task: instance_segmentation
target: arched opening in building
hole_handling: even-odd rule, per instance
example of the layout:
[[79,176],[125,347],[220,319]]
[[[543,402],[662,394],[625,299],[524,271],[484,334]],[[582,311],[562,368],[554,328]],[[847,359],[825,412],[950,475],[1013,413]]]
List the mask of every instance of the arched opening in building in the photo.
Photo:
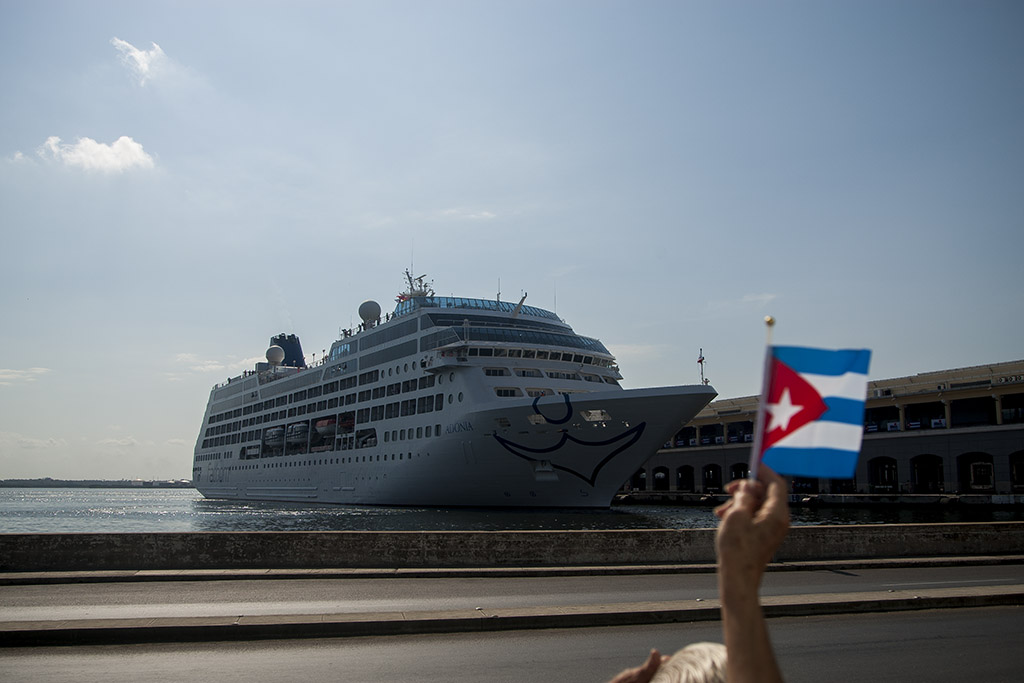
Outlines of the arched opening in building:
[[694,468],[689,465],[684,465],[676,468],[676,487],[678,491],[685,492],[694,492]]
[[868,464],[869,482],[869,489],[871,493],[898,493],[898,471],[896,459],[885,456],[880,456],[870,460]]
[[806,494],[818,494],[820,490],[819,478],[795,477],[792,480],[791,490],[793,493]]
[[747,478],[749,471],[749,465],[745,462],[740,463],[736,463],[730,466],[729,471],[730,481],[734,480]]
[[630,484],[630,489],[638,491],[646,491],[646,474],[645,470],[641,468],[631,477]]
[[653,483],[652,490],[657,491],[668,491],[670,487],[669,469],[664,466],[658,466],[653,471]]
[[1011,453],[1009,457],[1011,484],[1011,489],[1016,493],[1024,492],[1024,451],[1019,451]]
[[976,493],[993,493],[995,485],[993,459],[990,454],[979,452],[961,454],[957,459],[957,464],[959,484],[959,493],[963,494]]
[[931,494],[944,492],[943,462],[941,457],[933,454],[921,454],[910,459],[912,493],[921,494]]
[[710,464],[703,467],[702,471],[703,491],[706,493],[721,493],[723,489],[722,482],[722,467],[716,464]]

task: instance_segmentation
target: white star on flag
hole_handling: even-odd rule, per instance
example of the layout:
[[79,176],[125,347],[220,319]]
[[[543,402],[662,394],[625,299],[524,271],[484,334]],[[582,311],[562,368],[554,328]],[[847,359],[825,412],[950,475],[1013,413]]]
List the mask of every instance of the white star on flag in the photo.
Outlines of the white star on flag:
[[770,432],[777,428],[781,428],[784,432],[788,429],[789,423],[792,418],[803,410],[804,406],[792,404],[789,390],[787,387],[783,391],[778,403],[771,403],[766,406],[767,410],[771,415],[771,419],[767,431]]

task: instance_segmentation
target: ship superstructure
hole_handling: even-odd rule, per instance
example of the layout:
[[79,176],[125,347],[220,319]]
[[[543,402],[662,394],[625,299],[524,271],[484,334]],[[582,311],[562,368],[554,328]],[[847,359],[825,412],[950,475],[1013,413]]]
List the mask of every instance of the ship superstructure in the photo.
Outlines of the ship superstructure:
[[607,507],[619,487],[664,443],[716,395],[710,386],[684,386],[625,390],[614,357],[599,340],[579,335],[553,312],[525,304],[526,295],[518,303],[435,295],[429,283],[406,272],[407,284],[392,313],[382,316],[379,304],[368,300],[358,308],[362,322],[356,329],[344,331],[321,361],[307,367],[297,336],[273,336],[265,363],[212,389],[195,451],[193,483],[204,496],[214,498],[414,506],[534,506]]

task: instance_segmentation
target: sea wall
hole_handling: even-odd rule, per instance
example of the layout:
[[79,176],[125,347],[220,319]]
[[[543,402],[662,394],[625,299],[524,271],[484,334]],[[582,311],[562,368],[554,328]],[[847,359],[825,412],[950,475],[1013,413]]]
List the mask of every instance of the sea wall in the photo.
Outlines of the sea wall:
[[[393,532],[260,532],[0,534],[0,571],[77,571],[102,570],[292,568],[436,568],[664,564],[708,563],[714,561],[714,529],[676,530]],[[793,527],[777,555],[778,561],[793,561],[1024,554],[1024,522],[986,523],[814,526]]]

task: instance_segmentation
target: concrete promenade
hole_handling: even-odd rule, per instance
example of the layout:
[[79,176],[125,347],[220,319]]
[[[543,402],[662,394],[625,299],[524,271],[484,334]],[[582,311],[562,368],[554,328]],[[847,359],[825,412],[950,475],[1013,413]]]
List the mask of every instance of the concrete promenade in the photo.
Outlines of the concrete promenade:
[[[0,642],[4,646],[217,641],[463,632],[706,621],[720,618],[714,579],[714,529],[544,532],[405,532],[85,534],[0,534]],[[1024,604],[1024,523],[1003,523],[794,527],[769,570],[765,588],[778,581],[772,575],[793,573],[788,592],[764,595],[765,613],[771,617]],[[488,586],[476,608],[463,601],[431,599],[446,580],[452,597],[472,584]],[[382,609],[353,610],[362,597],[351,592],[354,585],[368,592],[396,589],[411,591],[377,603]],[[901,571],[901,580],[888,583],[856,583],[863,574]],[[622,585],[650,586],[657,576],[667,577],[655,593],[623,590]],[[506,594],[527,584],[538,596],[510,602]],[[700,584],[702,591],[680,600],[677,587]],[[626,577],[616,586],[594,587],[598,577]],[[844,585],[821,583],[821,575],[851,578]],[[999,574],[977,579],[984,567],[1001,567]],[[184,600],[193,585],[207,589]],[[227,601],[226,594],[247,595],[242,601]],[[83,593],[83,585],[97,585],[92,594]],[[578,577],[576,586],[558,577]],[[275,611],[267,605],[288,605]]]
[[[311,570],[175,570],[0,573],[0,613],[0,642],[3,646],[115,644],[373,636],[655,624],[718,620],[720,607],[714,593],[714,566],[705,564],[672,566],[554,567],[509,569]],[[928,571],[930,580],[904,584],[910,588],[864,589],[856,585],[841,591],[827,584],[824,593],[809,580],[807,589],[762,597],[767,617],[801,616],[1024,604],[1024,555],[791,563],[775,563],[769,572],[792,572],[796,584],[819,575],[842,578],[902,568],[901,576],[909,582]],[[372,611],[339,608],[338,602],[283,603],[284,586],[298,580],[312,593],[316,587],[335,592],[347,580],[371,579],[382,583],[386,592],[390,579],[405,579],[404,584],[429,593],[442,580],[500,579],[505,583],[487,584],[494,594],[522,578],[546,579],[595,576],[647,577],[663,573],[671,584],[685,583],[687,574],[695,575],[705,597],[645,601],[626,598],[592,602],[593,593],[558,595],[554,602],[531,598],[503,606],[496,599],[481,603],[500,606],[444,608],[419,599],[408,599],[410,609]],[[185,591],[178,582],[210,582],[209,590],[226,592],[247,582],[258,583],[258,601],[242,607],[236,602],[181,605],[168,616],[167,605]],[[95,606],[73,609],[61,605],[62,591],[90,590],[80,584],[111,584],[115,594],[126,594],[131,583],[135,597],[119,597],[116,616]],[[30,586],[45,586],[35,603],[12,592]],[[44,614],[48,608],[56,612],[52,618],[8,618],[7,614]],[[19,609],[9,606],[20,596]]]

